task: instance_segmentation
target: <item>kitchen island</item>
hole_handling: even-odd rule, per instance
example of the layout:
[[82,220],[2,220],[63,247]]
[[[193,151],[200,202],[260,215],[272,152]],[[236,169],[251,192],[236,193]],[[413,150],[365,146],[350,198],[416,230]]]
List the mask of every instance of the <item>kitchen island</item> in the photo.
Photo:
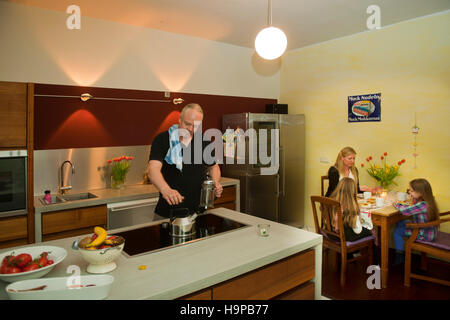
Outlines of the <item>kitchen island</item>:
[[[115,279],[108,299],[177,299],[218,285],[286,259],[296,255],[301,258],[298,254],[307,253],[314,259],[313,271],[310,282],[314,287],[314,299],[321,299],[321,291],[322,236],[314,233],[224,208],[217,208],[209,211],[215,214],[247,225],[248,226],[183,245],[147,254],[131,257],[127,257],[124,253],[116,260],[117,268],[110,273]],[[80,266],[81,274],[87,274],[86,270],[87,264],[82,258],[80,253],[71,249],[72,242],[79,237],[68,238],[45,242],[45,245],[51,245],[63,247],[69,252],[65,260],[56,266],[46,277],[66,277],[70,275],[66,273],[67,268],[72,265]],[[260,223],[267,223],[271,224],[269,237],[262,237],[257,234],[255,226]],[[7,300],[7,295],[5,291],[6,283],[0,282],[0,297]],[[109,231],[111,233],[124,231],[132,228],[124,228]],[[138,268],[143,265],[147,267],[143,271]],[[131,227],[138,228],[149,224]]]

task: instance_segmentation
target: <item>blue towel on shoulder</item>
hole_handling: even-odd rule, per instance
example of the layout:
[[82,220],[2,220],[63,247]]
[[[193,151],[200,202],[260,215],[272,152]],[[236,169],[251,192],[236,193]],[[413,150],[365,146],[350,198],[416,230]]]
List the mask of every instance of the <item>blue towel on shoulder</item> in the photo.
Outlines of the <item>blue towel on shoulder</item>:
[[165,161],[169,164],[175,164],[177,169],[181,171],[183,166],[182,149],[178,133],[178,126],[179,125],[175,124],[170,127],[168,131],[169,135],[169,144],[170,146],[168,151],[165,157]]

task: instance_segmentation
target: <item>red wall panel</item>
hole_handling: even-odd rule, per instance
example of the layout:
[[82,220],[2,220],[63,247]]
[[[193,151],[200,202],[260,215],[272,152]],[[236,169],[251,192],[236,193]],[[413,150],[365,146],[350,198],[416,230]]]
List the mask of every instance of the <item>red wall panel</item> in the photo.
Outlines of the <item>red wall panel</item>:
[[[217,128],[221,130],[222,115],[231,113],[250,112],[258,113],[265,112],[265,105],[269,103],[277,103],[276,99],[253,98],[215,95],[182,93],[171,93],[170,98],[164,98],[164,92],[158,91],[151,91],[86,87],[40,84],[35,84],[35,150],[119,146],[142,145],[150,144],[157,133],[167,130],[173,124],[178,122],[179,113],[186,104],[194,102],[200,104],[204,111],[203,131],[210,128]],[[171,100],[179,97],[184,99],[183,104],[175,106],[171,103],[104,100],[90,100],[83,103],[78,97],[83,93],[89,93],[94,97],[157,100]],[[45,97],[41,95],[75,96],[74,98],[66,97]]]

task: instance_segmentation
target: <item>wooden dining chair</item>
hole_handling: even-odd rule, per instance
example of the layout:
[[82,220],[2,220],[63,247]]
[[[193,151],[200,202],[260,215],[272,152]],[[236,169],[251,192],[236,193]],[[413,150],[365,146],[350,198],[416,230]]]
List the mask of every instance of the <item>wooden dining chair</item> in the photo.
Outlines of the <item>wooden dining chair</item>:
[[329,180],[328,175],[324,175],[326,176],[321,176],[321,196],[325,196],[326,191],[325,190],[325,181]]
[[[340,203],[336,200],[321,196],[311,196],[311,200],[313,211],[316,233],[323,235],[323,244],[324,252],[330,250],[341,256],[341,263],[340,282],[341,286],[344,286],[346,281],[346,275],[347,263],[362,259],[368,255],[369,265],[372,265],[373,261],[373,248],[375,237],[373,236],[369,236],[353,242],[346,241],[345,237],[342,213]],[[361,255],[347,260],[347,254],[352,252],[360,251]],[[338,231],[335,231],[334,224],[334,217],[336,211],[337,217]],[[319,220],[319,211],[321,212]]]
[[447,261],[450,261],[450,234],[445,232],[439,231],[434,241],[427,241],[417,240],[419,228],[426,228],[434,226],[439,226],[450,221],[450,217],[442,219],[440,218],[444,216],[450,215],[450,211],[443,213],[441,213],[439,219],[431,222],[418,224],[414,223],[406,224],[406,227],[412,229],[412,233],[405,244],[405,266],[404,285],[408,287],[410,286],[410,279],[413,278],[450,286],[450,281],[417,274],[411,272],[411,256],[413,250],[421,252],[421,268],[426,270],[426,255],[429,254],[436,257],[441,258]]

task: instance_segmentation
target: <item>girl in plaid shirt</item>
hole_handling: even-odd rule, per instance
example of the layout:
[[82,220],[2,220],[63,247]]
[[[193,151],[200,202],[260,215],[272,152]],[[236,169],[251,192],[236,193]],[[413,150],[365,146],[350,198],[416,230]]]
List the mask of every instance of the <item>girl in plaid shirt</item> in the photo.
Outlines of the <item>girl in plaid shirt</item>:
[[[405,220],[398,222],[394,230],[394,241],[396,249],[396,257],[394,265],[400,264],[404,262],[404,242],[403,237],[407,237],[411,236],[412,232],[410,228],[406,228],[406,223],[424,223],[436,220],[439,216],[437,205],[433,195],[431,186],[426,179],[414,179],[409,184],[409,193],[411,197],[412,203],[411,205],[406,205],[399,203],[395,203],[394,207],[398,209],[400,213],[411,218],[412,219]],[[419,229],[418,240],[433,241],[437,235],[438,227],[432,227],[430,228],[423,228]]]

